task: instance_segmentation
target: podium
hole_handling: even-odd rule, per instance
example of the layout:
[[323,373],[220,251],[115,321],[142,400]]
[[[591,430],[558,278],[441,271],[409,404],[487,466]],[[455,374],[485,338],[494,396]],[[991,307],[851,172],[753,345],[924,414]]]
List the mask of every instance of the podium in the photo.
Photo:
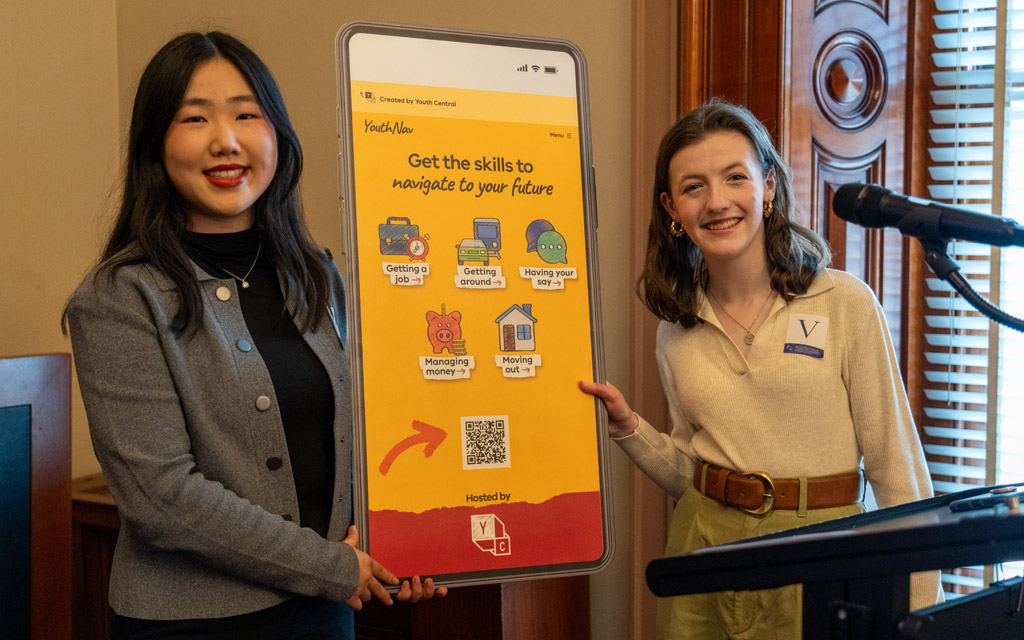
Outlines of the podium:
[[1024,613],[1020,609],[1020,580],[1009,581],[975,597],[968,597],[909,613],[909,573],[1024,559],[1024,516],[1006,505],[955,513],[948,506],[954,500],[988,492],[995,487],[979,488],[741,541],[654,560],[647,566],[646,581],[653,594],[663,597],[729,590],[754,590],[803,583],[803,638],[821,639],[947,638],[957,626],[966,624],[974,637],[1024,638]]

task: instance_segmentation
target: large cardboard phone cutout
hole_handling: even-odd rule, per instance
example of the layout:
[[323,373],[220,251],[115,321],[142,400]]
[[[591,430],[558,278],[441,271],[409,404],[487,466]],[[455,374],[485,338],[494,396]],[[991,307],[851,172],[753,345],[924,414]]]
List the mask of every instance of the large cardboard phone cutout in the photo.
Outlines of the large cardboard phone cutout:
[[611,554],[609,492],[606,488],[606,416],[601,405],[577,390],[576,380],[604,379],[595,247],[596,227],[584,58],[575,46],[565,41],[353,22],[338,33],[340,174],[347,251],[349,348],[353,363],[356,429],[356,522],[367,551],[399,576],[426,575],[448,585],[597,571]]

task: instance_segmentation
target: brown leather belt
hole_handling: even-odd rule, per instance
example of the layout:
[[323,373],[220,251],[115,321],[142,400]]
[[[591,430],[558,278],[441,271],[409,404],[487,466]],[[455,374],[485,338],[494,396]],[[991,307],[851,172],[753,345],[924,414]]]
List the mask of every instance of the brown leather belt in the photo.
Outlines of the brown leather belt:
[[[712,465],[703,461],[698,461],[693,478],[694,487],[704,495],[724,505],[736,507],[754,515],[764,515],[773,509],[797,510],[801,508],[800,491],[801,480],[797,478],[775,479],[760,471],[738,473]],[[864,482],[862,469],[855,472],[806,478],[806,500],[803,509],[817,509],[852,505],[862,501],[864,493]]]

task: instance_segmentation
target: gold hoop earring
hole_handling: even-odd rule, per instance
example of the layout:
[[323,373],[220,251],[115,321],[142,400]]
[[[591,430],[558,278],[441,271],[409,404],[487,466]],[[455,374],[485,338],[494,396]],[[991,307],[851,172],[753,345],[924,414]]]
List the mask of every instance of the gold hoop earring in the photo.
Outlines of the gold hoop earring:
[[773,205],[771,201],[765,201],[764,206],[763,215],[766,220],[771,216],[773,209]]
[[686,235],[685,231],[680,223],[674,220],[670,221],[670,232],[673,236],[678,237],[683,237]]

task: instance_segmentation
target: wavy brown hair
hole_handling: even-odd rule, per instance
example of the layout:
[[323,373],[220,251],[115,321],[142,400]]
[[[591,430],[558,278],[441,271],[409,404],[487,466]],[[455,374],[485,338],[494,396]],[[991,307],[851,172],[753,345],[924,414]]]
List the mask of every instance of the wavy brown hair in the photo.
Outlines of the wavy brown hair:
[[661,193],[670,193],[669,163],[678,151],[701,141],[710,134],[723,131],[739,133],[750,141],[764,176],[775,170],[775,190],[772,215],[764,220],[766,257],[772,288],[787,299],[805,292],[818,272],[831,261],[831,252],[826,242],[818,234],[792,221],[793,203],[791,173],[774,146],[765,126],[746,108],[719,100],[712,100],[682,117],[663,137],[657,157],[645,264],[636,286],[637,295],[658,318],[690,328],[698,321],[698,291],[706,287],[708,277],[700,250],[688,236],[676,237],[670,233],[671,218],[661,203]]

